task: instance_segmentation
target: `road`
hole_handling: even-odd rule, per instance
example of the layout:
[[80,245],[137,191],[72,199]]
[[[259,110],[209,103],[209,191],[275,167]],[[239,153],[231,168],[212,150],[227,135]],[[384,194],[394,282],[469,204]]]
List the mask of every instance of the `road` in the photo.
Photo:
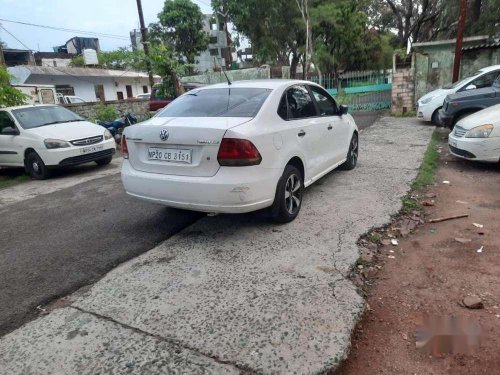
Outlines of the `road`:
[[[33,181],[0,191],[0,217],[7,218],[0,227],[0,336],[11,331],[37,315],[36,307],[96,281],[118,264],[145,252],[197,220],[202,215],[178,210],[169,209],[130,199],[123,191],[116,165],[102,170],[93,166],[85,166],[69,172],[59,173],[51,180],[40,182]],[[378,112],[355,114],[355,118],[361,129],[369,127],[379,116]]]

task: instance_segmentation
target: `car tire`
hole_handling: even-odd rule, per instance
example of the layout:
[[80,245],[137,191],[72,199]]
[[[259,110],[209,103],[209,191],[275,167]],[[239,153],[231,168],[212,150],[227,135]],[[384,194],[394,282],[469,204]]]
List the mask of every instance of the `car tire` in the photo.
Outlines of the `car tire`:
[[42,180],[47,179],[50,175],[50,171],[45,165],[43,161],[40,157],[36,152],[30,152],[26,157],[25,162],[26,170],[31,177],[32,178],[38,180]]
[[441,124],[439,120],[439,112],[440,108],[439,108],[435,110],[431,117],[431,123],[436,126],[441,126]]
[[359,151],[359,146],[358,137],[357,133],[353,133],[349,147],[348,153],[347,154],[346,161],[342,164],[341,168],[344,170],[351,170],[355,168],[357,164],[358,157]]
[[281,223],[287,223],[293,221],[297,216],[301,207],[304,187],[303,182],[303,177],[299,169],[292,165],[287,165],[282,176],[279,181],[277,186],[276,193],[272,209],[272,216],[275,221]]
[[114,157],[110,156],[102,159],[99,159],[95,161],[97,165],[102,166],[110,164],[113,158]]

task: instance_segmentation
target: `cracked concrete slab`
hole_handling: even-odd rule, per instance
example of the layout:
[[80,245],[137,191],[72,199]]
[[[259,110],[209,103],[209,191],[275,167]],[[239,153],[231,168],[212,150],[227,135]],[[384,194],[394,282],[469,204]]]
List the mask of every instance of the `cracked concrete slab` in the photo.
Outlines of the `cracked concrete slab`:
[[64,308],[55,311],[48,316],[26,325],[14,333],[3,337],[0,346],[0,374],[9,374],[147,374],[159,373],[178,374],[236,374],[241,373],[232,366],[219,363],[202,355],[179,346],[123,326],[114,322],[96,317],[73,308]]
[[[353,171],[334,171],[306,190],[301,215],[293,222],[286,225],[271,224],[257,215],[223,216],[205,218],[147,253],[118,267],[72,303],[74,307],[115,321],[159,338],[164,338],[219,362],[230,363],[238,368],[263,373],[318,373],[334,368],[347,355],[351,333],[364,307],[364,302],[346,276],[359,256],[356,241],[371,228],[386,224],[401,207],[401,202],[417,172],[433,129],[411,119],[384,118],[361,134],[359,166]],[[0,339],[0,349],[6,344]]]

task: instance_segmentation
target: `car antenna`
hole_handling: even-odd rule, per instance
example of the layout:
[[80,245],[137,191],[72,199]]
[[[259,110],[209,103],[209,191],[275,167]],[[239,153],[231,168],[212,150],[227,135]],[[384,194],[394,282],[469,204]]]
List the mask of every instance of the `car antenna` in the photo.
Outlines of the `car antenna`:
[[[225,71],[222,67],[223,66],[219,66],[221,67],[221,71],[222,71],[228,83],[228,85],[231,85],[232,83],[228,77]],[[214,64],[217,68],[216,58],[215,56],[214,59]]]

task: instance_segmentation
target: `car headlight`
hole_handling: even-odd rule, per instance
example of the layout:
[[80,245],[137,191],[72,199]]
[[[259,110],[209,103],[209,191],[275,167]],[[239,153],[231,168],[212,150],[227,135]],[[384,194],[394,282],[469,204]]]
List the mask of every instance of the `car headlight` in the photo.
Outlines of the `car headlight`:
[[45,138],[44,143],[47,149],[51,149],[64,148],[70,147],[70,144],[67,142],[63,140],[53,139],[46,139]]
[[105,140],[109,140],[109,139],[113,138],[113,137],[110,131],[106,129],[104,132],[104,138]]
[[487,138],[493,130],[494,126],[491,124],[486,124],[474,128],[468,131],[465,136],[467,138]]
[[421,99],[420,102],[422,104],[426,104],[430,102],[434,97],[433,96],[423,99]]

